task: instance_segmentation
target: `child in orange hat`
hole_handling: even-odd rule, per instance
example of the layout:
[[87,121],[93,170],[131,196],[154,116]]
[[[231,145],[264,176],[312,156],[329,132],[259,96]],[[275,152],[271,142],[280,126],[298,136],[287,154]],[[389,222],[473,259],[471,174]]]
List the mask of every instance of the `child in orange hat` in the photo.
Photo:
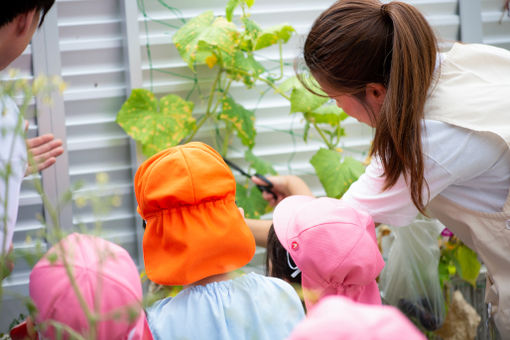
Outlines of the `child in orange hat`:
[[135,176],[135,191],[138,203],[138,211],[146,223],[143,245],[145,267],[148,278],[156,283],[164,285],[184,285],[185,289],[175,297],[159,300],[147,310],[151,330],[155,339],[285,339],[304,316],[304,312],[298,296],[291,286],[282,280],[253,273],[233,278],[231,273],[245,265],[251,260],[255,252],[255,240],[235,202],[235,180],[229,168],[217,152],[206,144],[194,142],[165,150],[153,156],[141,165]]

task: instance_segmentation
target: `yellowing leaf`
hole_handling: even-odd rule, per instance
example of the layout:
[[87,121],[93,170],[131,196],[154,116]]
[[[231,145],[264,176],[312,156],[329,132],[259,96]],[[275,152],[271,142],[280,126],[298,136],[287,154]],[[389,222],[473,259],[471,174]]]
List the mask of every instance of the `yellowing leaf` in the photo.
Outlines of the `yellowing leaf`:
[[206,58],[205,61],[209,68],[213,68],[216,64],[218,60],[216,56],[213,54]]
[[171,94],[164,97],[158,102],[153,93],[147,90],[141,89],[135,89],[119,111],[116,121],[131,137],[142,144],[142,151],[146,156],[150,156],[169,147],[176,145],[191,132],[195,125],[195,119],[192,117],[193,103],[185,100],[176,95]]
[[222,111],[218,117],[223,120],[231,123],[235,130],[242,143],[250,148],[254,147],[256,131],[254,125],[255,117],[253,111],[247,110],[241,105],[235,102],[232,98],[229,97],[222,100]]
[[477,258],[477,254],[472,250],[462,243],[456,250],[454,254],[454,257],[458,266],[458,273],[461,278],[466,281],[470,283],[471,285],[476,286],[476,281],[479,275],[481,265]]

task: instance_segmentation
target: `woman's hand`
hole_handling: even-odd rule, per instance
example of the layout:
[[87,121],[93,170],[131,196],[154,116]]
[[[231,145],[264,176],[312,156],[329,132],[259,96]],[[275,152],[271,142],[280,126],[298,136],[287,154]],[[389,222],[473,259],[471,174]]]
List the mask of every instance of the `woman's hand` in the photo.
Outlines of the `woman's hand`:
[[[268,176],[267,178],[273,185],[271,190],[275,195],[264,191],[262,194],[263,198],[273,207],[277,205],[281,200],[288,196],[293,195],[301,195],[314,196],[309,188],[305,182],[300,178],[296,176],[292,175],[287,175],[285,176]],[[255,184],[260,185],[268,185],[264,181],[254,176],[251,179]]]

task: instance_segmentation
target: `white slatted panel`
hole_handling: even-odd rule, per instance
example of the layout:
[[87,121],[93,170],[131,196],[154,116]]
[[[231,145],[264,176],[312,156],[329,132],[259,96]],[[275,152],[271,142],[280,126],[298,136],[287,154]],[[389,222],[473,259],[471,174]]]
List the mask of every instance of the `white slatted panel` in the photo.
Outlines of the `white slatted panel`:
[[510,17],[506,14],[505,14],[501,23],[499,22],[502,15],[503,0],[481,0],[482,10],[483,43],[489,44],[508,49],[510,49]]
[[[122,202],[101,218],[104,237],[121,245],[128,250],[137,263],[141,255],[139,251],[132,180],[133,173],[129,139],[115,122],[116,115],[126,97],[126,76],[127,66],[124,59],[123,14],[120,8],[120,0],[57,0],[53,21],[46,19],[45,25],[57,25],[58,36],[50,37],[59,49],[49,52],[60,56],[60,73],[69,87],[64,96],[63,110],[66,116],[61,122],[53,122],[52,128],[63,128],[67,137],[68,166],[56,178],[57,182],[69,176],[71,184],[81,180],[85,185],[76,196],[97,192],[96,173],[107,173],[110,180],[102,191],[104,195],[117,194]],[[15,248],[30,248],[34,245],[24,243],[28,233],[43,228],[36,218],[38,214],[44,214],[41,200],[26,180],[22,189],[18,221],[14,238]],[[12,277],[4,282],[4,300],[1,305],[0,332],[4,331],[13,317],[24,311],[20,298],[8,296],[6,290],[28,296],[28,278],[30,267],[22,260],[18,260]],[[84,225],[90,230],[98,219],[90,207],[81,208],[73,201],[71,222],[63,227],[69,230]],[[32,77],[32,57],[30,46],[13,66],[23,69],[23,74]],[[32,113],[30,135],[36,136],[37,126]]]
[[[87,185],[79,192],[93,192],[97,189],[96,182],[96,174],[103,172],[109,175],[109,181],[106,185],[108,192],[118,194],[121,198],[121,206],[112,210],[104,219],[104,229],[106,237],[124,246],[135,258],[138,256],[132,184],[132,172],[129,139],[115,122],[116,114],[125,100],[126,88],[122,27],[123,21],[118,0],[64,0],[58,2],[60,47],[62,63],[62,76],[69,86],[64,96],[66,117],[66,127],[69,158],[69,172],[72,184],[82,180]],[[81,209],[73,205],[73,224],[85,223],[90,229],[96,219],[91,209]]]

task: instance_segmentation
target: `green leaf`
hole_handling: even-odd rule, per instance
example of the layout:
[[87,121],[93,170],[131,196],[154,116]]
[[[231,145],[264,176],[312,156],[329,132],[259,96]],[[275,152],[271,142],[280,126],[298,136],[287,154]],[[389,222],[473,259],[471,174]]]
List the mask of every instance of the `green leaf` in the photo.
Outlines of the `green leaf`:
[[255,0],[245,0],[245,2],[250,9],[253,5]]
[[195,125],[195,120],[192,116],[193,102],[186,101],[178,96],[173,94],[165,96],[158,102],[153,93],[147,90],[141,89],[135,89],[122,107],[117,116],[116,121],[133,139],[141,143],[143,153],[148,157],[164,149],[176,145],[194,129]]
[[254,155],[252,151],[250,150],[246,150],[245,153],[245,158],[248,163],[249,163],[251,168],[255,169],[256,173],[261,174],[263,175],[268,174],[276,175],[277,173],[274,169],[271,163],[268,162]]
[[192,19],[179,29],[173,36],[173,41],[182,58],[193,71],[193,63],[202,63],[213,51],[217,53],[220,60],[232,58],[235,52],[235,47],[239,44],[240,34],[235,25],[222,17],[214,18],[212,11],[208,11]]
[[455,259],[458,266],[457,270],[461,278],[466,281],[470,283],[471,285],[476,286],[476,281],[479,275],[481,265],[479,261],[475,252],[465,245],[461,244],[456,250],[454,254]]
[[258,38],[255,46],[255,50],[259,50],[270,46],[275,44],[279,41],[286,43],[290,38],[295,30],[292,26],[286,24],[282,24],[263,30]]
[[260,191],[257,187],[253,185],[248,188],[238,183],[236,185],[236,200],[238,207],[244,208],[245,217],[258,219],[262,215],[266,213],[268,205],[266,200],[264,200]]
[[241,19],[244,25],[245,30],[243,35],[241,39],[242,41],[240,45],[240,48],[245,51],[253,51],[258,37],[261,31],[262,31],[258,24],[254,21],[246,17],[244,17]]
[[174,34],[172,40],[184,61],[187,62],[189,67],[193,70],[193,64],[196,60],[197,46],[205,31],[210,28],[214,20],[214,15],[212,11],[207,11],[191,19]]
[[290,91],[295,88],[303,88],[303,87],[297,76],[294,76],[287,79],[278,86],[278,90],[281,92],[286,93]]
[[225,121],[230,122],[236,131],[238,136],[243,144],[251,148],[254,146],[256,132],[254,124],[255,120],[254,112],[246,109],[241,105],[237,103],[231,98],[227,97],[222,100],[222,111],[219,116],[219,118]]
[[348,116],[343,110],[339,108],[335,105],[324,105],[311,112],[305,112],[304,116],[306,120],[312,123],[324,124],[328,124],[334,127],[338,126],[341,121],[345,120]]
[[306,88],[300,87],[302,88],[293,88],[290,99],[291,105],[291,113],[300,112],[306,113],[311,112],[315,110],[328,101],[327,97],[318,96],[310,92]]
[[235,9],[240,3],[241,0],[229,0],[226,7],[226,19],[230,22],[231,22],[233,17],[233,13]]
[[340,198],[347,190],[352,183],[364,172],[365,168],[361,162],[350,157],[344,157],[343,163],[341,154],[337,151],[321,148],[312,158],[310,162],[315,169],[318,177],[325,190],[328,197]]
[[236,51],[234,58],[231,65],[225,65],[225,67],[228,67],[228,73],[232,75],[235,80],[241,80],[249,87],[253,86],[256,80],[255,77],[257,77],[261,74],[265,72],[265,68],[259,63],[255,59],[252,54],[246,54],[240,51]]

